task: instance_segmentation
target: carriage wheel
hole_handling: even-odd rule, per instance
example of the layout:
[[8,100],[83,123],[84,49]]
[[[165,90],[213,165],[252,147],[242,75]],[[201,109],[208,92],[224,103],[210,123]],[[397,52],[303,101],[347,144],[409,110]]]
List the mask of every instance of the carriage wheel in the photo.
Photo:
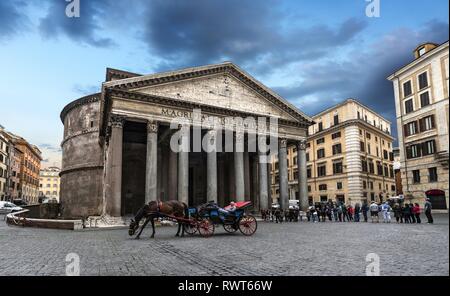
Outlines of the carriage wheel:
[[233,233],[237,231],[237,226],[235,229],[234,225],[230,224],[223,224],[223,227],[225,231],[229,233]]
[[184,229],[186,233],[190,235],[194,235],[197,231],[197,226],[195,224],[191,223],[185,223],[184,225]]
[[205,237],[209,237],[213,235],[214,233],[215,228],[214,224],[210,219],[206,218],[198,222],[197,229],[201,236]]
[[246,216],[243,216],[239,221],[239,229],[241,233],[247,236],[251,236],[252,235],[256,232],[257,228],[257,222],[255,217],[250,215]]

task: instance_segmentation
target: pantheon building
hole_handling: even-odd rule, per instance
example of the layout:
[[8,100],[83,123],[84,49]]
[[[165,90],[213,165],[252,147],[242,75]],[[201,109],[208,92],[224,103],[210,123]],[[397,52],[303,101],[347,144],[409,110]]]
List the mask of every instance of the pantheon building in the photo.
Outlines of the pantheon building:
[[[64,125],[63,152],[60,199],[63,206],[63,215],[67,218],[97,216],[117,218],[133,215],[143,204],[152,200],[180,200],[192,207],[214,199],[221,207],[232,201],[252,201],[255,212],[270,207],[271,203],[268,163],[262,160],[268,157],[279,157],[280,206],[288,208],[288,180],[287,147],[295,145],[299,151],[298,164],[299,197],[302,207],[308,206],[305,143],[308,128],[313,122],[311,118],[234,64],[226,62],[217,64],[147,75],[142,75],[108,68],[100,92],[77,99],[66,106],[61,113],[61,119]],[[263,146],[276,148],[272,149],[259,149]]]

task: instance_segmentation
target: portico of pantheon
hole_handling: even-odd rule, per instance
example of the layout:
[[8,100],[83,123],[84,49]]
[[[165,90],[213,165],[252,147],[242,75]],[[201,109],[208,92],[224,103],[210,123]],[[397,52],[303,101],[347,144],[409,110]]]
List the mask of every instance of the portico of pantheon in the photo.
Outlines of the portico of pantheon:
[[[182,201],[192,207],[210,201],[216,201],[221,207],[232,201],[252,201],[254,211],[271,207],[269,162],[262,160],[276,154],[279,160],[280,206],[286,209],[289,201],[288,182],[287,147],[295,144],[298,152],[298,188],[300,204],[303,209],[308,206],[305,143],[308,127],[313,123],[311,118],[231,62],[217,64],[147,75],[142,75],[108,68],[100,92],[77,99],[66,106],[61,113],[61,119],[64,125],[64,137],[62,143],[61,200],[64,217],[69,218],[96,216],[121,217],[132,215],[147,202],[154,200],[164,201],[174,199]],[[263,150],[262,146],[277,148]]]

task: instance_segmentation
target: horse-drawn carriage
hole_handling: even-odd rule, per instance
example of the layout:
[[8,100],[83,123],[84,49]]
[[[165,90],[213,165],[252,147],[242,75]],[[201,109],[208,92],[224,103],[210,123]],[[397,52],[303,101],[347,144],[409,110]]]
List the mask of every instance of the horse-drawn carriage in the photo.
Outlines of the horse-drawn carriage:
[[247,236],[253,235],[257,229],[257,222],[255,217],[246,213],[246,210],[251,206],[251,202],[235,202],[236,208],[231,211],[229,206],[222,209],[216,204],[211,202],[197,207],[187,207],[187,205],[178,201],[159,202],[153,201],[142,207],[131,221],[129,229],[129,236],[133,236],[139,227],[140,221],[145,217],[145,221],[136,237],[138,239],[147,223],[151,222],[153,231],[151,238],[155,235],[154,219],[163,218],[174,221],[178,223],[178,230],[176,236],[179,236],[180,230],[182,237],[185,232],[191,235],[198,233],[205,238],[213,235],[215,230],[215,225],[221,224],[226,232],[233,233],[238,230],[243,234]]
[[214,203],[208,203],[195,208],[189,208],[189,217],[193,220],[198,222],[194,223],[187,223],[185,226],[185,231],[189,234],[193,235],[197,232],[203,236],[209,236],[214,235],[215,225],[222,225],[225,231],[232,234],[238,230],[243,234],[247,236],[253,235],[257,229],[257,222],[255,217],[246,213],[246,210],[251,206],[251,202],[247,201],[245,202],[236,202],[236,209],[233,211],[229,211],[230,206],[226,207],[223,210]]

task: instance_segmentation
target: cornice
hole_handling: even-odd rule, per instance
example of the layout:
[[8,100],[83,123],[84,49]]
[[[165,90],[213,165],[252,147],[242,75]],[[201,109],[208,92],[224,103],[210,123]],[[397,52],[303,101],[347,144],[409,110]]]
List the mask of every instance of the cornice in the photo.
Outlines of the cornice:
[[308,136],[307,139],[308,141],[314,139],[322,137],[330,133],[335,132],[341,129],[342,128],[352,125],[361,125],[372,130],[372,131],[382,135],[388,138],[393,141],[394,137],[379,129],[375,127],[361,119],[352,119],[340,123],[322,131]]
[[115,78],[119,80],[124,79],[135,77],[142,76],[141,74],[134,73],[117,69],[109,68],[106,69],[106,74],[105,81],[108,82]]
[[119,81],[116,83],[105,83],[104,86],[109,89],[129,90],[139,88],[161,84],[182,81],[188,79],[197,78],[217,74],[221,74],[225,73],[231,75],[239,80],[256,92],[271,102],[279,108],[305,124],[312,125],[312,119],[298,110],[297,108],[277,95],[266,89],[262,84],[251,78],[251,76],[238,69],[237,66],[231,63],[222,63],[224,64],[213,65],[205,67],[192,68],[182,71],[171,72],[160,75],[152,75],[139,77],[139,79],[125,79],[123,82]]
[[73,109],[86,104],[94,102],[99,101],[101,93],[97,93],[89,95],[80,98],[74,101],[73,101],[64,107],[62,111],[61,110],[60,118],[63,124],[64,124],[64,120],[67,114]]
[[79,131],[69,135],[65,138],[63,140],[61,143],[61,147],[69,140],[75,137],[82,135],[98,132],[100,130],[97,128],[88,128],[90,129],[85,129],[81,131]]
[[103,169],[103,164],[95,163],[88,163],[86,164],[76,165],[65,167],[64,170],[63,168],[59,174],[59,176],[76,171],[84,170]]
[[[126,99],[144,102],[149,102],[169,107],[176,107],[190,109],[200,109],[206,112],[210,112],[216,114],[225,115],[223,116],[255,117],[256,115],[252,113],[245,112],[209,105],[193,102],[186,101],[182,101],[171,98],[154,95],[131,92],[123,90],[111,89],[107,89],[107,97],[118,97]],[[278,121],[281,125],[298,127],[301,128],[306,128],[310,125],[303,122],[292,121],[283,119],[279,119]],[[106,124],[104,121],[103,125],[103,129],[105,128]]]

